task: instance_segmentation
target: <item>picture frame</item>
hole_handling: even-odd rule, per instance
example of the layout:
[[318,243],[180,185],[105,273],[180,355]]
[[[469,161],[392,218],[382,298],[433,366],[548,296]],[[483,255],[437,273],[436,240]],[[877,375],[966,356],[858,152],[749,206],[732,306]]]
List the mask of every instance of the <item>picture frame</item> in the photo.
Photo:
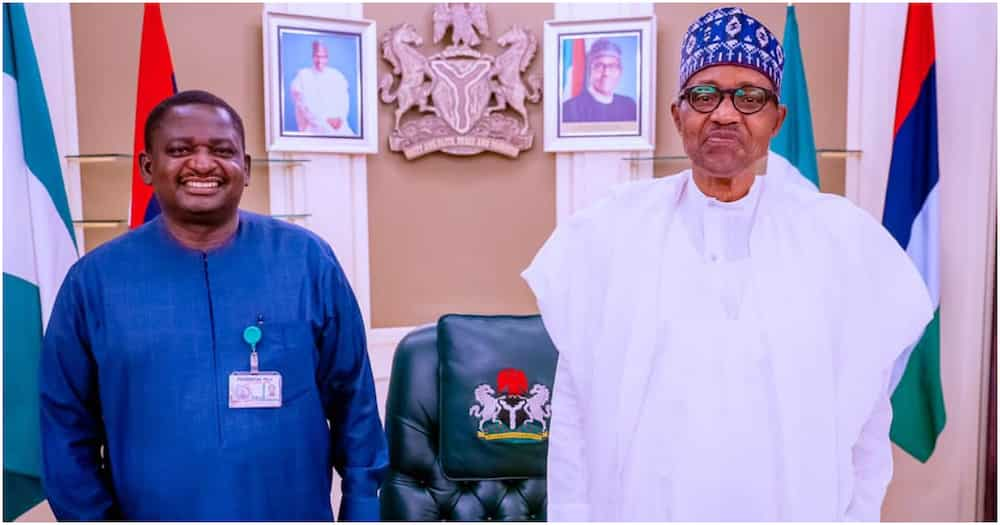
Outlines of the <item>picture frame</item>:
[[545,125],[544,150],[549,152],[596,151],[630,151],[653,150],[655,145],[656,16],[564,21],[546,21],[544,27],[544,59]]
[[375,22],[363,19],[342,19],[272,12],[265,9],[262,16],[266,143],[267,152],[315,152],[372,154],[378,151],[378,116],[376,76],[377,45]]

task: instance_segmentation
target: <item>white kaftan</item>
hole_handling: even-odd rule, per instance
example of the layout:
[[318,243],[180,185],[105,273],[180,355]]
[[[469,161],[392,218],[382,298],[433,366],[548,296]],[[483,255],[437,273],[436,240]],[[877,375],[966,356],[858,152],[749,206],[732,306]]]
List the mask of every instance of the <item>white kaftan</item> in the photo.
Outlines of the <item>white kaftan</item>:
[[746,198],[725,204],[702,195],[687,171],[672,177],[626,185],[556,230],[524,274],[536,295],[545,324],[560,354],[554,387],[548,475],[549,520],[747,521],[762,520],[876,520],[890,473],[888,377],[894,363],[919,337],[933,312],[925,287],[906,255],[878,223],[844,199],[759,176]]
[[[347,119],[350,108],[349,87],[346,78],[336,69],[328,68],[318,71],[314,68],[304,68],[297,73],[291,84],[291,91],[299,96],[299,100],[296,109],[304,118],[306,125],[300,131],[324,135],[351,136],[357,135],[349,125]],[[340,127],[335,129],[330,122],[331,119],[340,119]]]

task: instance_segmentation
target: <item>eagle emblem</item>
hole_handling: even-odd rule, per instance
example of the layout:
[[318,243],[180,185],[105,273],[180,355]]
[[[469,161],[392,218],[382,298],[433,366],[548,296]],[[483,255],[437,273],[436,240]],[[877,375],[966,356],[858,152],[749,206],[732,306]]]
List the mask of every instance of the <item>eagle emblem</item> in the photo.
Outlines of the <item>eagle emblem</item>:
[[489,34],[488,22],[486,16],[486,8],[483,4],[473,3],[463,3],[447,4],[443,3],[434,5],[433,18],[434,43],[441,42],[450,26],[452,30],[452,44],[457,48],[464,48],[468,49],[479,45],[480,41],[477,32],[488,38]]

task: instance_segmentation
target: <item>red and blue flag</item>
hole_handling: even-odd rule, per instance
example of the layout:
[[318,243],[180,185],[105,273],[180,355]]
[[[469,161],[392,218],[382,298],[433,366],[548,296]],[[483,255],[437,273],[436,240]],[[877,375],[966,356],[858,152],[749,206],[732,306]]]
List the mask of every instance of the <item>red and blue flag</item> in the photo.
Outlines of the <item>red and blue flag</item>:
[[146,119],[153,108],[160,102],[177,92],[175,77],[159,3],[146,3],[144,9],[139,66],[134,135],[132,181],[129,226],[133,229],[150,220],[161,212],[151,186],[146,185],[142,179],[139,164],[139,155],[145,148],[144,136],[143,132]]

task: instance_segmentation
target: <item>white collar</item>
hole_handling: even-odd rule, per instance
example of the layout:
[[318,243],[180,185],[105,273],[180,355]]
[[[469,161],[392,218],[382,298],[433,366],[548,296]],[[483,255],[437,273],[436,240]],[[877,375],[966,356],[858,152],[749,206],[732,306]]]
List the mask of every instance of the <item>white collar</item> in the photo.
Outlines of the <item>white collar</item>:
[[742,260],[749,256],[749,244],[762,189],[766,182],[761,176],[757,176],[747,194],[738,200],[730,202],[723,202],[704,194],[693,180],[693,174],[688,170],[686,183],[682,191],[678,209],[682,223],[686,226],[695,247],[708,262],[720,259],[730,261]]
[[755,176],[752,184],[746,195],[734,201],[724,202],[703,193],[694,180],[692,172],[689,177],[688,186],[694,189],[689,192],[690,197],[700,204],[700,207],[717,207],[732,210],[751,208],[755,205],[760,192],[760,188],[762,184],[760,176]]
[[611,104],[614,98],[614,94],[608,95],[604,95],[595,91],[592,87],[588,84],[587,89],[591,96],[598,102],[604,104]]

